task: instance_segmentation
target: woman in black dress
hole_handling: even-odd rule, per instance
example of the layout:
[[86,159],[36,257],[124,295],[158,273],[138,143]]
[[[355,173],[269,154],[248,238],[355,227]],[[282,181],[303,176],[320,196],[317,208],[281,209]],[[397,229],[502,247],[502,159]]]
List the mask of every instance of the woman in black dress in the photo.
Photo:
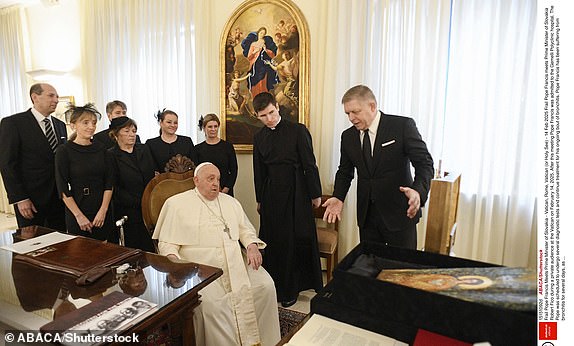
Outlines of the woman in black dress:
[[219,136],[219,131],[220,121],[216,114],[208,114],[204,117],[200,117],[199,128],[205,132],[206,140],[195,147],[197,152],[198,160],[196,163],[198,165],[203,162],[210,162],[217,166],[221,174],[220,183],[220,188],[221,192],[233,196],[233,188],[237,178],[238,168],[236,154],[233,145],[223,140]]
[[114,214],[116,219],[127,216],[124,226],[124,234],[125,246],[151,252],[156,252],[150,235],[145,226],[142,215],[141,199],[145,188],[148,183],[155,175],[155,165],[147,147],[142,144],[136,143],[137,125],[134,120],[127,117],[113,118],[110,128],[110,134],[117,144],[109,150],[112,156],[115,178],[114,195],[113,193]]
[[160,126],[160,136],[147,140],[146,144],[149,148],[156,165],[156,170],[159,172],[164,172],[166,164],[173,156],[180,154],[187,157],[197,164],[197,157],[191,137],[176,135],[178,127],[178,116],[174,111],[164,109],[163,111],[158,111],[156,117]]
[[109,155],[102,143],[90,141],[96,129],[97,120],[102,116],[90,102],[82,107],[72,107],[65,113],[70,119],[70,125],[74,132],[67,143],[58,147],[55,156],[55,169],[58,192],[66,206],[66,225],[68,233],[85,236],[101,240],[109,240],[117,243],[118,237],[113,225],[112,213],[108,210],[112,196],[113,184],[113,172]]

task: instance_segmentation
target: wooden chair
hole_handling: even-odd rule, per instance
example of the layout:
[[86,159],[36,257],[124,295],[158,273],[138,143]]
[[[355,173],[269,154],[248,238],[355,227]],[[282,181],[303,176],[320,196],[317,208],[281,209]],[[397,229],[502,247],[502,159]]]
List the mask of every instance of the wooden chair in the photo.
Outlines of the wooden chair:
[[[337,220],[334,224],[329,224],[322,220],[326,208],[321,206],[318,208],[313,208],[314,217],[317,224],[317,235],[320,254],[320,257],[326,258],[327,283],[331,280],[333,270],[338,262],[338,232],[339,224]],[[324,195],[321,198],[321,205],[332,196]]]
[[142,212],[143,220],[148,230],[152,235],[162,207],[168,198],[174,195],[195,188],[193,179],[195,166],[189,158],[178,154],[169,160],[166,166],[166,172],[157,175],[147,184],[142,197]]

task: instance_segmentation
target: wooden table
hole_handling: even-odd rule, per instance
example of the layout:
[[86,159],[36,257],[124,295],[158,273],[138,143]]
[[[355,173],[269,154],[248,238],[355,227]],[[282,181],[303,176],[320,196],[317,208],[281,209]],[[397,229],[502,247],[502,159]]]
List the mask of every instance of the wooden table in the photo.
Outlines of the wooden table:
[[[222,275],[222,269],[195,263],[174,263],[164,256],[143,252],[120,262],[129,264],[133,268],[139,267],[144,276],[137,285],[131,286],[118,284],[118,276],[113,269],[90,286],[78,286],[75,282],[76,277],[64,273],[46,269],[21,261],[14,261],[12,252],[0,249],[0,275],[3,282],[0,286],[0,322],[19,330],[36,330],[53,319],[53,307],[61,288],[65,287],[69,292],[72,303],[78,308],[102,297],[114,291],[121,291],[157,304],[157,312],[140,321],[130,328],[118,333],[122,335],[142,334],[169,324],[172,338],[181,338],[184,345],[195,345],[193,322],[193,311],[200,303],[199,291]],[[53,231],[42,227],[33,226],[17,231],[0,233],[0,246],[41,235]],[[177,289],[167,282],[176,283]]]

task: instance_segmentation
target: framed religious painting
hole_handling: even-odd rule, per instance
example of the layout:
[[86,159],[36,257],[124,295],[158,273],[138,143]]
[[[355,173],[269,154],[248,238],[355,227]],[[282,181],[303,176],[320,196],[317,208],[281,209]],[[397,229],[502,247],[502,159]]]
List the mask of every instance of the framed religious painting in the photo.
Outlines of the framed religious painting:
[[258,119],[254,111],[252,101],[255,96],[262,92],[271,92],[277,100],[282,118],[309,125],[309,36],[308,26],[301,12],[295,4],[288,0],[250,0],[241,4],[234,12],[225,27],[220,40],[220,104],[222,117],[221,134],[224,139],[233,144],[237,152],[252,152],[254,135],[263,125]]

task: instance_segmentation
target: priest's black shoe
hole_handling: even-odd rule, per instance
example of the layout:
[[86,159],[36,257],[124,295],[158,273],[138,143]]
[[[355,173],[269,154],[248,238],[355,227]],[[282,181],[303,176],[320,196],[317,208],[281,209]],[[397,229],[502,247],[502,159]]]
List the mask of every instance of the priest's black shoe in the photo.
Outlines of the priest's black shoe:
[[282,307],[286,308],[291,306],[295,304],[297,302],[297,298],[294,299],[289,301],[282,301],[281,303]]

